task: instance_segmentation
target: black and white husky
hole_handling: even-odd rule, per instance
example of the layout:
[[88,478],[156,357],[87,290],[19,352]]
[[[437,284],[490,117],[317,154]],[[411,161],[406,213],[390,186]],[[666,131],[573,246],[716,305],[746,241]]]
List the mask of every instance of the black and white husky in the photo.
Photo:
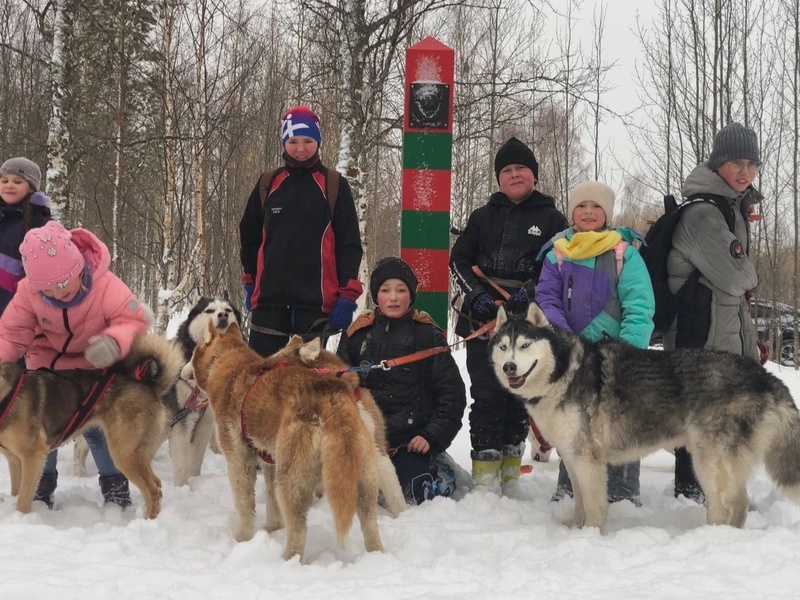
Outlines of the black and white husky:
[[[200,475],[202,463],[214,430],[214,419],[210,410],[198,410],[194,407],[204,400],[202,393],[190,383],[179,378],[169,404],[173,412],[167,437],[173,466],[175,486],[187,485],[190,477]],[[235,322],[241,326],[242,322],[240,311],[228,299],[203,297],[195,305],[179,328],[175,338],[184,354],[185,362],[190,362],[195,346],[205,337],[209,321],[220,332],[226,331],[231,322]]]
[[604,528],[607,519],[606,464],[625,464],[662,448],[686,447],[693,457],[695,473],[706,496],[707,523],[743,527],[748,511],[747,481],[758,463],[764,462],[769,475],[789,498],[800,504],[800,416],[787,386],[752,359],[728,353],[706,350],[641,350],[617,341],[591,342],[551,326],[538,306],[532,303],[525,317],[509,319],[501,307],[489,356],[500,384],[521,399],[543,434],[564,460],[576,495],[574,525]]

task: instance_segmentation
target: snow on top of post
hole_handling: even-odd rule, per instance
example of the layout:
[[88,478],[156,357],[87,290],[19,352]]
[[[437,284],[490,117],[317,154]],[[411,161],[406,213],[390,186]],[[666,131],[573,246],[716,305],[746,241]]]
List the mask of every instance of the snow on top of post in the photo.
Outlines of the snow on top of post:
[[442,69],[438,57],[432,56],[424,56],[415,64],[414,75],[412,81],[416,83],[442,83],[442,78],[441,73]]

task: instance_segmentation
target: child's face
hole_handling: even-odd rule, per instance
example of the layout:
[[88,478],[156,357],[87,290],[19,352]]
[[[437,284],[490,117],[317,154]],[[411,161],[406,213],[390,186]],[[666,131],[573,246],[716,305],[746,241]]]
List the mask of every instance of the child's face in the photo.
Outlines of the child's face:
[[287,139],[284,145],[285,150],[292,159],[299,161],[303,161],[312,157],[316,152],[318,148],[318,144],[315,139],[307,136],[297,136]]
[[62,302],[68,302],[75,298],[81,288],[82,278],[82,273],[77,276],[69,280],[63,286],[57,286],[51,289],[42,290],[42,294],[46,296]]
[[22,201],[33,190],[28,181],[19,175],[9,174],[0,176],[0,197],[9,205],[15,205]]
[[410,308],[411,296],[408,286],[401,279],[391,278],[382,283],[378,291],[377,298],[378,307],[381,313],[390,318],[398,318],[406,314]]
[[513,202],[520,202],[529,196],[533,192],[536,180],[532,170],[526,166],[517,164],[513,164],[505,167],[500,171],[498,180],[501,191]]
[[747,160],[733,160],[725,162],[716,170],[720,177],[732,188],[739,193],[744,192],[753,182],[758,172],[760,165],[751,162]]
[[575,226],[578,232],[594,231],[598,231],[602,230],[606,222],[606,214],[600,205],[592,201],[586,201],[577,205],[573,212],[573,218]]

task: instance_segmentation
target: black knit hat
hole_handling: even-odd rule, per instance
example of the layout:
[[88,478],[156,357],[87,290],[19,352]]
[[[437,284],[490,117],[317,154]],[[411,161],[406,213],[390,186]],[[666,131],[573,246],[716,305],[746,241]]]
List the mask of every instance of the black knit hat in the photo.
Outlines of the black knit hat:
[[515,137],[511,137],[507,142],[500,147],[495,157],[494,167],[498,184],[500,171],[508,165],[517,164],[523,165],[531,169],[538,182],[539,176],[539,172],[538,163],[532,150],[525,144]]
[[410,302],[412,305],[415,301],[417,293],[418,281],[413,271],[409,265],[401,259],[397,257],[386,257],[379,260],[376,264],[370,276],[370,291],[373,301],[377,304],[378,292],[381,286],[386,280],[394,278],[401,280],[407,285],[410,293]]
[[714,137],[712,150],[708,160],[708,167],[715,172],[724,162],[731,160],[748,160],[754,163],[760,163],[760,155],[757,136],[755,130],[733,121],[718,131]]

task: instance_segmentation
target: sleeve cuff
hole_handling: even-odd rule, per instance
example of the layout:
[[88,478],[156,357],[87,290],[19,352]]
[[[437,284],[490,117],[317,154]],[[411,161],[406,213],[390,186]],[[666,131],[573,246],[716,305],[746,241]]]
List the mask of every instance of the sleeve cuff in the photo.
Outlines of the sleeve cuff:
[[350,279],[345,286],[337,288],[339,297],[347,299],[356,302],[363,292],[363,285],[358,279]]

